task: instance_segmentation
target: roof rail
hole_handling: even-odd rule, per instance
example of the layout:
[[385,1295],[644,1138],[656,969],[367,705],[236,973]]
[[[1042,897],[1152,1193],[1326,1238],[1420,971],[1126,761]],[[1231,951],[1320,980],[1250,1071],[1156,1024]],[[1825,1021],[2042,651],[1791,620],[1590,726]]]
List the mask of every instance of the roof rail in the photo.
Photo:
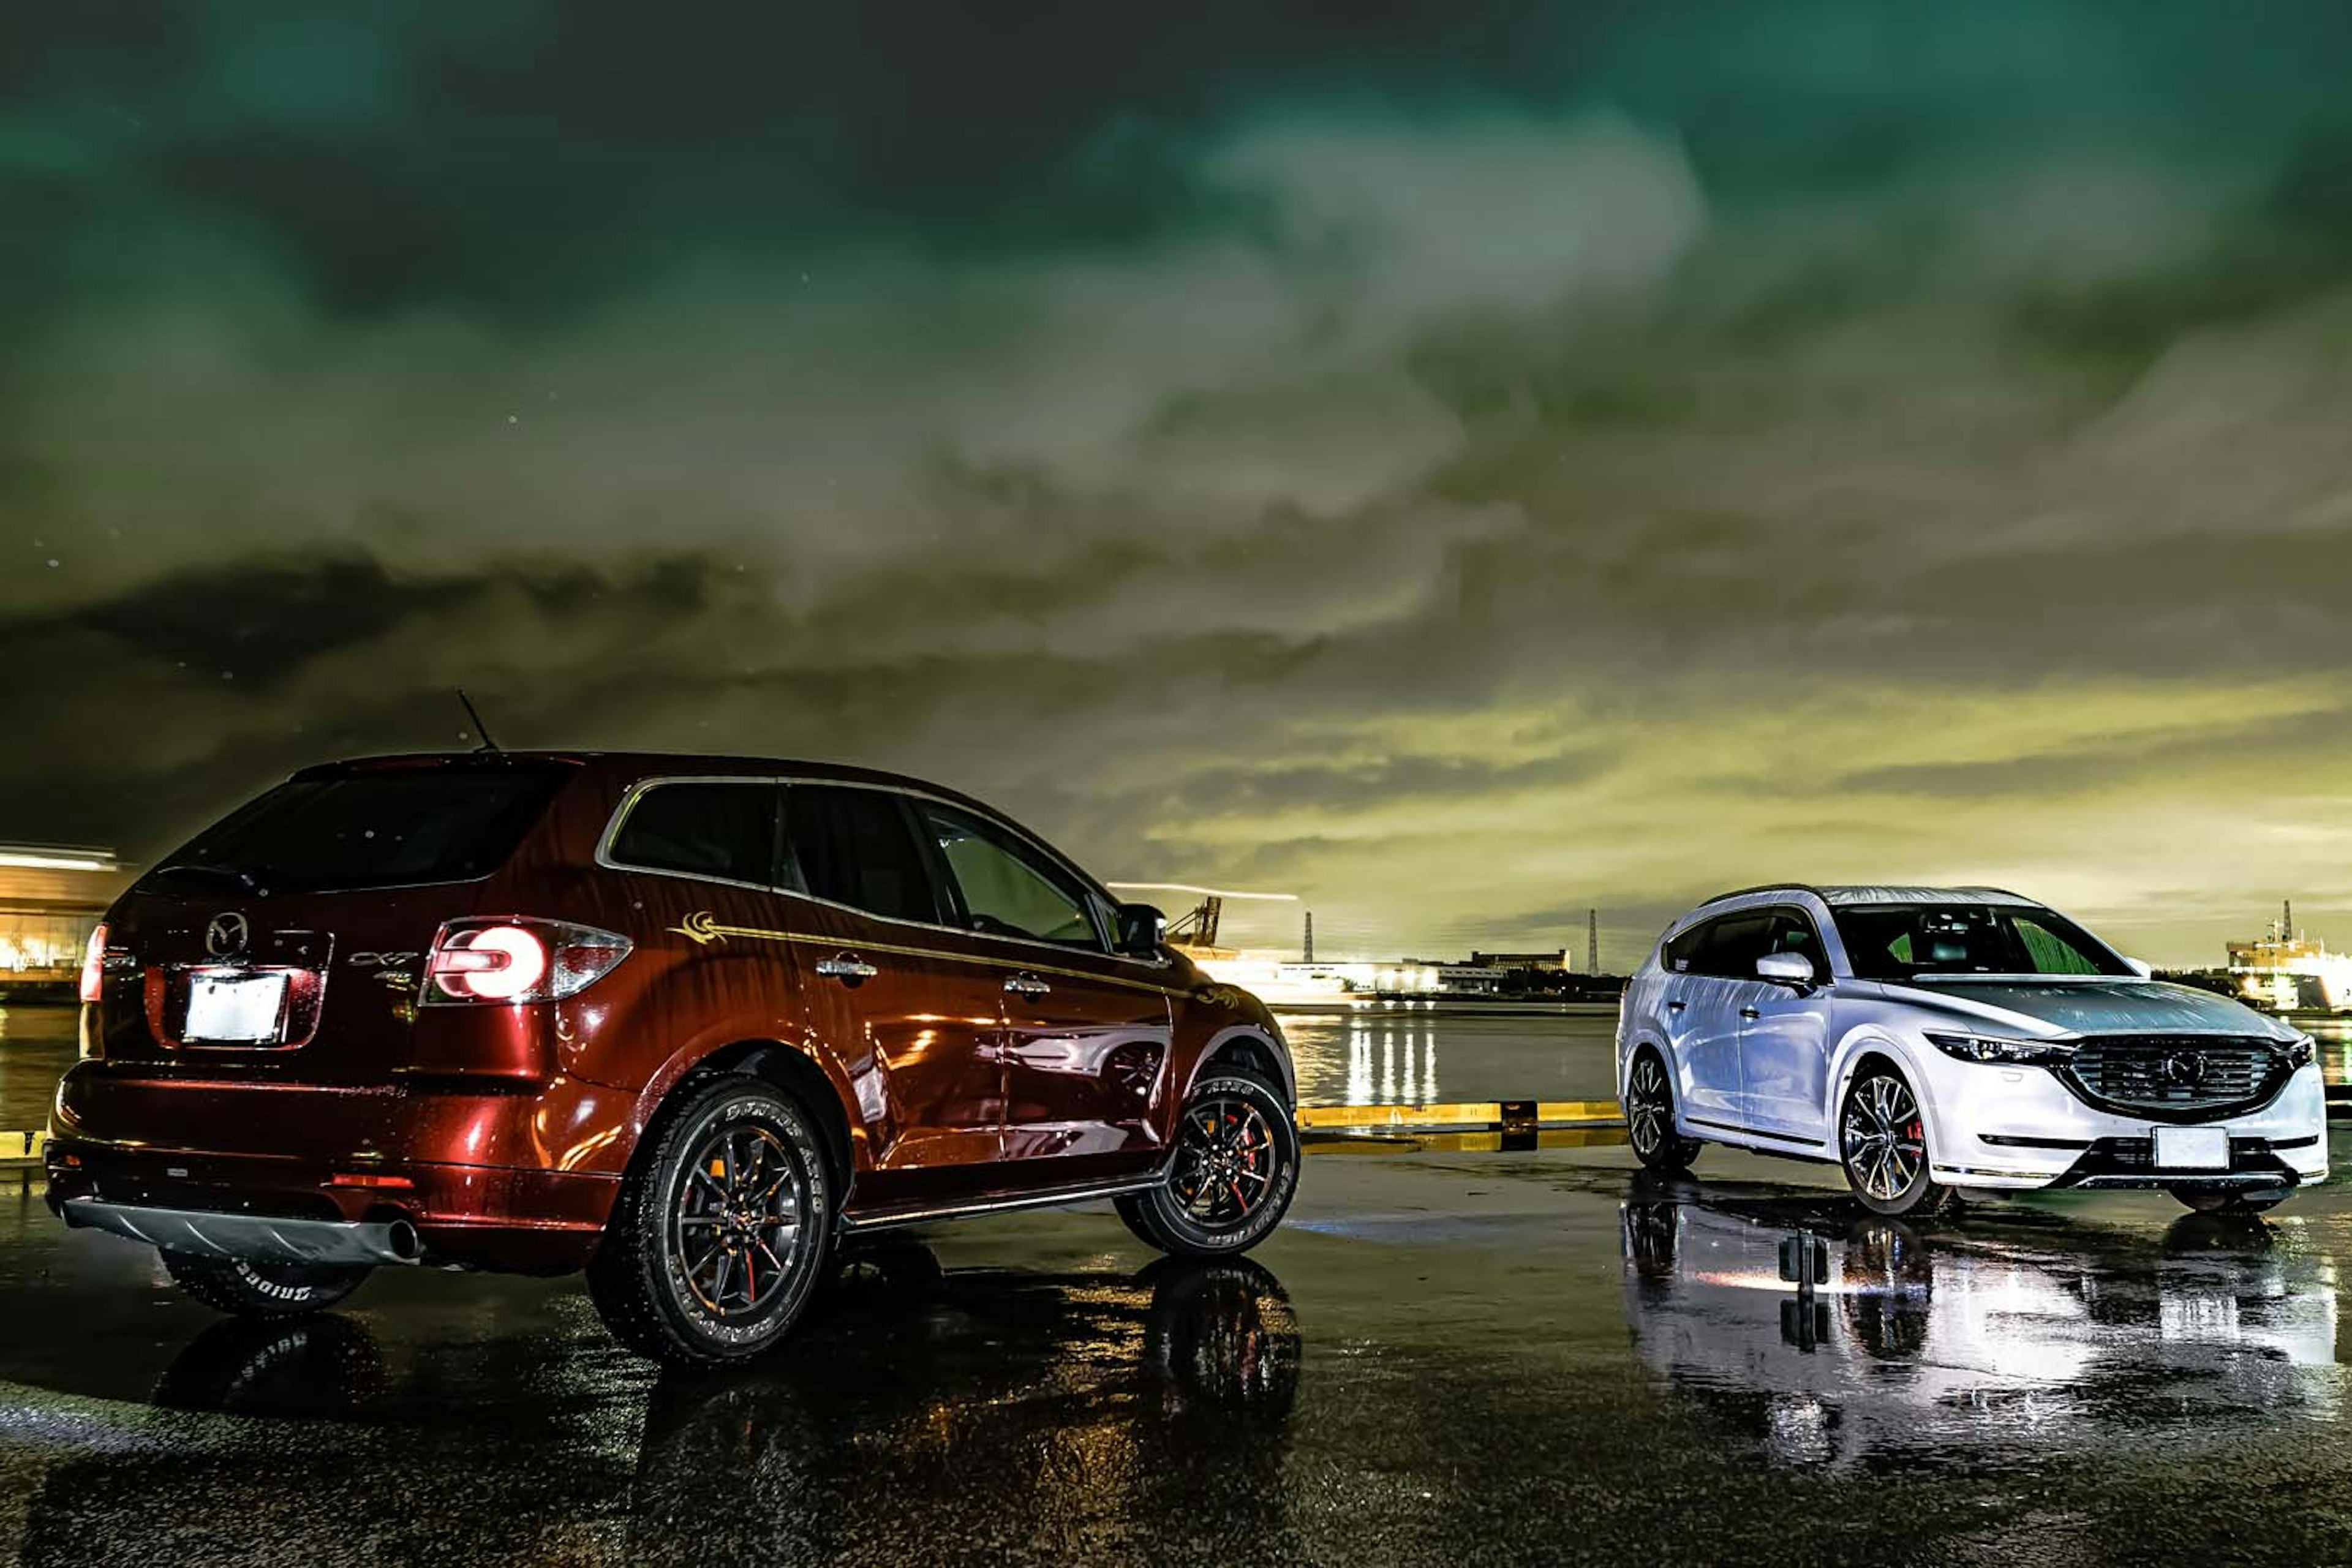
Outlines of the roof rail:
[[1696,907],[1701,907],[1739,897],[1760,893],[1781,892],[1801,892],[1820,898],[1826,903],[1826,897],[1814,886],[1798,882],[1772,882],[1727,890],[1701,900]]

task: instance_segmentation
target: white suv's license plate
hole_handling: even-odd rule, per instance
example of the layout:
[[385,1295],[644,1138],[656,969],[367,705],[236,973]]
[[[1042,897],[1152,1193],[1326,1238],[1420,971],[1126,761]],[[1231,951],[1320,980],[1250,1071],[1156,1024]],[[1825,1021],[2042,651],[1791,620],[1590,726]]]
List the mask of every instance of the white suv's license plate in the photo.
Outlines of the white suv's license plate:
[[191,990],[183,1037],[187,1042],[216,1044],[275,1044],[278,1041],[288,979],[285,972],[195,973],[191,976]]
[[2230,1144],[2228,1129],[2220,1127],[2158,1127],[2154,1129],[2154,1163],[2158,1170],[2226,1171],[2230,1165]]

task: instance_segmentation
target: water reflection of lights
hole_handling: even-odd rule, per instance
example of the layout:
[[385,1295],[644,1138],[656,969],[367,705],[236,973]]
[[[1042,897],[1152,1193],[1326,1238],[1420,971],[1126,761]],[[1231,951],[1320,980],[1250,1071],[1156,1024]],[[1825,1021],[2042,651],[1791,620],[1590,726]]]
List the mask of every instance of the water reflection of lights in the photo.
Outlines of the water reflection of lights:
[[[1851,1465],[1884,1454],[1970,1457],[2008,1443],[2091,1445],[2209,1425],[2220,1435],[2241,1419],[2335,1421],[2344,1404],[2335,1353],[2337,1313],[2334,1264],[2294,1246],[2277,1246],[2268,1226],[2189,1216],[2158,1237],[2095,1227],[2007,1231],[1997,1217],[1960,1234],[1919,1233],[1888,1221],[1830,1219],[1785,1203],[1638,1195],[1622,1207],[1627,1313],[1641,1357],[1676,1387],[1743,1422],[1762,1421],[1754,1436],[1780,1463]],[[1800,1226],[1830,1232],[1832,1271],[1808,1312],[1778,1274],[1779,1241]]]
[[1384,1022],[1351,1022],[1348,1034],[1349,1058],[1345,1103],[1354,1105],[1433,1102],[1436,1097],[1436,1030],[1433,1025],[1417,1029],[1409,1024],[1402,1027]]

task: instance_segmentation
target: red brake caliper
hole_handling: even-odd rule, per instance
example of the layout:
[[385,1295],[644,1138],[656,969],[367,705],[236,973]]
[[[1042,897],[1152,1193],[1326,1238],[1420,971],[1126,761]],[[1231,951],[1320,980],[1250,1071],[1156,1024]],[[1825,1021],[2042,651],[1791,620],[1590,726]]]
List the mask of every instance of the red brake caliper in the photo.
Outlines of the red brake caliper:
[[[1228,1183],[1239,1211],[1245,1213],[1248,1207],[1248,1201],[1243,1194],[1237,1174]],[[1236,1112],[1229,1117],[1229,1123],[1238,1123],[1241,1120]],[[1237,1152],[1241,1146],[1236,1144]]]

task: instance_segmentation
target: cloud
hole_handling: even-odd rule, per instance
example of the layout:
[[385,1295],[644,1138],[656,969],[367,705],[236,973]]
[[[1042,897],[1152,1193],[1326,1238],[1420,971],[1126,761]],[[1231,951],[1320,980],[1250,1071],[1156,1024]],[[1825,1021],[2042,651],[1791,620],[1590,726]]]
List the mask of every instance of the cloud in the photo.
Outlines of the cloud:
[[2265,32],[1999,5],[1895,24],[1873,7],[1822,5],[1738,14],[1665,7],[1618,23],[1400,18],[1341,69],[1314,26],[1258,19],[1248,69],[1056,73],[975,36],[957,67],[841,21],[792,52],[803,90],[753,109],[711,42],[633,30],[625,52],[588,7],[414,23],[191,24],[136,61],[67,42],[0,120],[0,183],[42,221],[0,238],[26,284],[0,304],[0,655],[47,673],[0,791],[11,833],[161,841],[315,753],[453,742],[447,685],[474,689],[509,740],[841,755],[952,779],[1007,803],[1107,871],[1278,883],[1319,900],[1339,929],[1496,942],[1592,902],[1641,912],[1756,877],[2010,876],[2152,929],[2183,886],[2255,895],[2352,874],[2352,847],[2263,803],[2263,755],[2295,759],[2295,813],[2332,813],[2352,495],[2336,447],[2352,404],[2352,211],[2326,195],[2335,93],[2317,9]]

